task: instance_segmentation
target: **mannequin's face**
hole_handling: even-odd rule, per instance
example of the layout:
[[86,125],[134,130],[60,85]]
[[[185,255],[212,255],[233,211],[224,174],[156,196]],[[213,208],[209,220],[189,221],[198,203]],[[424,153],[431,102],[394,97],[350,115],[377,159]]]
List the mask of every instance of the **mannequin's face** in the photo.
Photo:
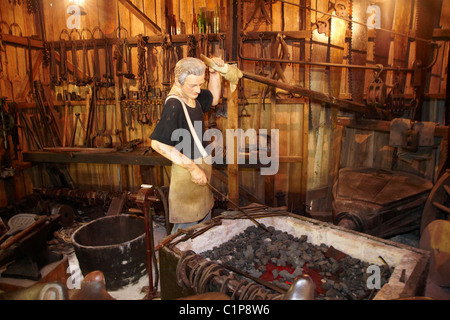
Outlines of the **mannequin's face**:
[[177,81],[176,83],[179,88],[182,91],[183,97],[191,99],[196,99],[198,95],[200,92],[201,88],[205,81],[205,74],[203,74],[199,76],[195,75],[188,75],[185,80],[184,84],[182,85]]

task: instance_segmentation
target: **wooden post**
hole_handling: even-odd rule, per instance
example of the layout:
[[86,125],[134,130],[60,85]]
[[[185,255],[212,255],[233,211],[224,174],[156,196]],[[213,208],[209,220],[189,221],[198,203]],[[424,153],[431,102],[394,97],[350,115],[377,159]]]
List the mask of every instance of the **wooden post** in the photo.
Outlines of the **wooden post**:
[[[266,175],[265,178],[265,204],[269,206],[275,206],[274,196],[275,194],[275,175]],[[270,126],[269,131],[276,128],[276,88],[271,86],[270,97]]]
[[[228,192],[229,198],[233,203],[239,204],[239,171],[237,158],[238,158],[237,154],[238,150],[237,144],[238,142],[236,138],[234,138],[234,142],[231,146],[227,145],[227,148],[234,148],[233,155],[234,159],[227,164],[228,182]],[[237,88],[232,93],[228,84],[227,109],[227,128],[234,131],[238,129],[238,90]]]

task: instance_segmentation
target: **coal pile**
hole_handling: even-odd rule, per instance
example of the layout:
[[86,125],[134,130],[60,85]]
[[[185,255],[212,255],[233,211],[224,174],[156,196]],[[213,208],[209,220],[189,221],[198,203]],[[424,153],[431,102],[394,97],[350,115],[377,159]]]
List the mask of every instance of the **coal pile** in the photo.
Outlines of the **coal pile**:
[[[210,250],[200,253],[205,258],[227,265],[261,279],[271,282],[281,288],[287,290],[295,278],[302,274],[309,274],[315,283],[315,298],[319,300],[336,299],[355,300],[370,299],[375,295],[378,288],[368,285],[368,278],[374,273],[366,271],[370,264],[345,254],[328,245],[314,245],[308,242],[307,235],[297,237],[272,227],[268,227],[272,234],[256,226],[252,226],[228,241]],[[385,264],[381,263],[378,267],[380,271],[380,287],[387,283],[392,270]]]

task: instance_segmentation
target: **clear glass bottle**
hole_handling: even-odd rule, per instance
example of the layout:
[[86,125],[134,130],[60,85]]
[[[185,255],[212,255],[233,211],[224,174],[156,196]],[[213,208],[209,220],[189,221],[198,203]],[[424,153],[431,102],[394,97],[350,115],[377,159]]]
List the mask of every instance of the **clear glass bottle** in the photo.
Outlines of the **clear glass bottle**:
[[213,32],[216,33],[220,33],[220,18],[218,6],[215,7],[213,22]]

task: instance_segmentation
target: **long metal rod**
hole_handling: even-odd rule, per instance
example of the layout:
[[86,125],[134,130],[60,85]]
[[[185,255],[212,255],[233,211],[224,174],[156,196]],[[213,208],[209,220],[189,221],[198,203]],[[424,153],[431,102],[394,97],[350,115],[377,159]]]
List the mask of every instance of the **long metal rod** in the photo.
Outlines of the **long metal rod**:
[[153,246],[154,248],[153,241],[153,230],[151,214],[147,206],[144,210],[144,222],[145,226],[146,244],[146,255],[148,271],[148,277],[149,289],[148,293],[150,297],[154,293],[153,276],[153,265],[152,267],[153,260]]
[[325,103],[335,105],[341,108],[349,111],[369,114],[376,113],[376,108],[360,103],[348,100],[338,99],[323,93],[311,90],[295,85],[293,85],[259,75],[254,74],[246,72],[243,72],[243,76],[248,79],[249,79],[272,86],[291,92],[297,93],[304,96],[308,97],[313,100],[317,100]]
[[259,227],[268,232],[272,235],[273,234],[270,230],[260,223],[255,219],[249,215],[249,214],[233,201],[224,195],[224,194],[214,187],[209,183],[205,184],[214,192],[218,193],[218,194],[227,199],[232,204],[241,212],[244,213],[245,216],[253,222]]
[[379,72],[384,71],[413,72],[415,71],[410,68],[406,68],[386,67],[377,65],[375,66],[357,65],[345,64],[341,64],[322,62],[302,61],[296,60],[276,59],[266,58],[246,57],[242,55],[239,49],[239,57],[243,60],[262,62],[280,63],[291,64],[311,65],[315,66],[332,67],[336,67],[352,69],[361,69],[379,71]]
[[[329,67],[335,67],[351,69],[357,69],[372,70],[375,72],[389,71],[402,72],[407,72],[411,73],[417,70],[410,68],[388,67],[380,65],[371,66],[365,65],[342,64],[323,62],[301,61],[297,60],[275,59],[269,58],[247,57],[243,55],[241,51],[243,47],[243,42],[241,37],[241,41],[238,53],[239,58],[243,60],[261,62],[277,63],[294,64],[307,65]],[[438,56],[438,52],[441,46],[436,45],[434,48],[434,57],[432,62],[427,66],[420,69],[427,70],[432,67],[436,63]]]

